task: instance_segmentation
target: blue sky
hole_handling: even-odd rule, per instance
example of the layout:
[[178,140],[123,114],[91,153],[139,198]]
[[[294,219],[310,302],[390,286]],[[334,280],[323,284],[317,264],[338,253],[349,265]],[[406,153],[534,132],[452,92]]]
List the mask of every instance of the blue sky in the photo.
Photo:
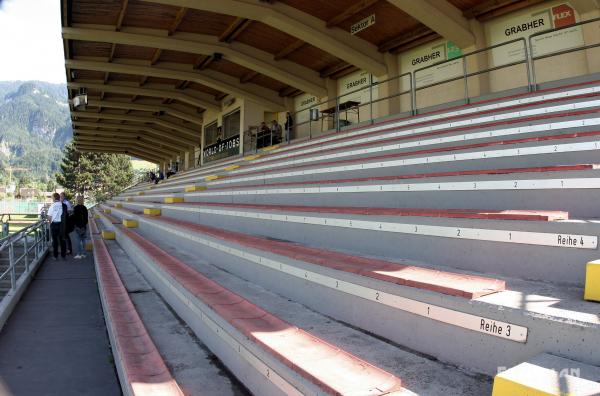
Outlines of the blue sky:
[[64,56],[61,35],[60,0],[0,0],[0,53],[2,57],[0,61],[0,81],[15,80],[39,80],[51,82],[65,82]]

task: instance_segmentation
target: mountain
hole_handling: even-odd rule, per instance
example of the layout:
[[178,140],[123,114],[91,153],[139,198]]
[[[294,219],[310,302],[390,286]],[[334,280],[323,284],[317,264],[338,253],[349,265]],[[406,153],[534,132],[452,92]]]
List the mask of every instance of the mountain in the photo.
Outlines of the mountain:
[[62,150],[67,142],[71,140],[72,135],[66,86],[62,84],[54,84],[37,81],[12,81],[8,82],[0,82],[0,178],[7,178],[6,166],[27,168],[27,171],[15,172],[15,177],[19,178],[22,184],[27,184],[39,182],[44,183],[54,179],[54,175],[58,169],[62,154]]

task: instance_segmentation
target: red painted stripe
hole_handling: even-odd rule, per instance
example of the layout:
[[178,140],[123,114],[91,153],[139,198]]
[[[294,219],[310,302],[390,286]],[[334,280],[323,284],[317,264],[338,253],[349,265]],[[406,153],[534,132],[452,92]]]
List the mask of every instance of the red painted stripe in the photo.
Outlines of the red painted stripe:
[[384,208],[362,207],[340,207],[318,206],[290,205],[247,204],[237,203],[203,202],[188,202],[176,204],[187,206],[211,206],[235,208],[280,211],[316,213],[330,213],[375,216],[401,216],[453,218],[503,220],[540,221],[551,221],[569,219],[568,212],[558,211],[516,210],[489,210],[467,209],[438,209],[416,208]]
[[331,395],[355,394],[384,395],[401,389],[401,382],[399,378],[360,359],[284,321],[206,277],[136,233],[129,229],[119,226],[122,233],[129,238],[173,278],[225,320],[247,337],[270,353],[287,366]]
[[578,165],[564,165],[540,167],[520,168],[487,169],[477,170],[471,170],[440,172],[386,176],[378,176],[358,178],[333,179],[302,182],[285,182],[247,185],[240,185],[217,187],[211,187],[210,191],[241,189],[300,186],[318,185],[367,182],[376,181],[391,181],[400,180],[464,176],[481,175],[498,175],[528,173],[565,172],[591,170],[600,168],[600,165],[594,164],[580,164]]
[[499,279],[436,270],[393,262],[368,258],[317,248],[304,246],[294,243],[274,240],[221,229],[165,217],[156,217],[151,220],[168,224],[183,229],[250,248],[268,252],[317,265],[397,284],[471,299],[496,292],[505,290],[505,282]]
[[[383,160],[418,155],[430,154],[489,147],[537,142],[544,142],[556,140],[600,136],[600,131],[592,131],[588,132],[581,132],[539,137],[535,137],[496,141],[463,145],[443,147],[442,148],[418,150],[407,152],[387,154],[365,158],[354,158],[342,160],[331,161],[292,166],[284,170],[288,171],[294,169],[301,169],[330,166],[355,163],[359,162]],[[223,176],[222,179],[226,178],[233,179],[255,174],[259,174],[281,172],[283,169],[267,169],[237,174],[234,176]]]
[[[319,155],[325,153],[340,151],[344,151],[356,148],[373,146],[386,144],[394,142],[424,138],[443,135],[457,132],[497,126],[506,125],[543,120],[550,118],[559,118],[586,115],[600,112],[600,108],[594,108],[594,109],[556,114],[550,115],[546,114],[537,116],[518,118],[504,121],[498,121],[482,124],[470,125],[466,126],[416,134],[385,139],[385,136],[376,141],[355,144],[342,147],[336,147],[320,150],[317,152],[306,153],[288,156],[281,158],[276,158],[255,164],[260,165],[267,163],[275,163],[292,159],[313,156],[318,153]],[[346,138],[342,138],[333,142],[352,140],[377,133],[368,133],[368,134]],[[379,131],[377,132],[398,131],[412,128],[402,128],[393,128]],[[252,164],[245,167],[251,168]]]
[[[155,345],[148,334],[121,280],[103,240],[95,234],[93,238],[95,262],[98,269],[98,278],[100,289],[106,303],[107,314],[116,344],[115,347],[125,372],[126,380],[134,395],[160,395],[167,396],[174,395],[183,396],[183,393],[167,368]],[[95,222],[91,220],[92,227],[97,228]]]

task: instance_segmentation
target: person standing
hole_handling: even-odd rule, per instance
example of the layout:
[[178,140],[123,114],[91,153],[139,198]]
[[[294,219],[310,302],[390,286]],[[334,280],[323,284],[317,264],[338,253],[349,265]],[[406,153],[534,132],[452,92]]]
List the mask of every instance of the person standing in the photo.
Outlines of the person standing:
[[278,120],[272,120],[271,127],[271,145],[281,143],[282,135],[282,130],[281,125],[276,121]]
[[53,203],[48,210],[47,217],[48,221],[50,224],[50,229],[52,238],[53,252],[53,256],[56,261],[58,258],[58,246],[60,245],[61,258],[65,259],[66,255],[66,246],[62,231],[62,219],[64,218],[63,213],[64,206],[60,199],[60,195],[57,193],[53,193]]
[[72,216],[73,220],[74,229],[73,233],[75,244],[75,248],[76,254],[73,259],[80,259],[86,257],[85,252],[85,246],[87,238],[88,212],[87,208],[84,204],[84,199],[82,195],[77,196],[77,205],[74,207]]
[[286,134],[286,140],[289,144],[289,142],[291,138],[291,132],[294,124],[294,120],[290,112],[286,112],[286,120],[284,126]]
[[63,224],[64,234],[63,236],[65,240],[67,248],[67,254],[72,255],[72,243],[70,235],[73,232],[74,228],[71,216],[73,209],[71,202],[65,196],[64,192],[60,192],[60,198],[61,202],[66,206],[66,222],[67,223]]

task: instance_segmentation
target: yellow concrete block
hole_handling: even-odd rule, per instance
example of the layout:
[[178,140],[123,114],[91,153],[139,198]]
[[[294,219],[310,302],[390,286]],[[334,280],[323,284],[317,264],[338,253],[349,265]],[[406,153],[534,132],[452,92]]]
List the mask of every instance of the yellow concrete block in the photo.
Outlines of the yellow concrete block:
[[137,193],[137,195],[142,196],[145,194],[143,191],[141,191]]
[[257,155],[252,155],[244,157],[244,160],[249,161],[251,161],[257,159],[261,157],[261,155],[255,154]]
[[224,168],[225,171],[229,171],[237,169],[241,166],[238,165],[231,165]]
[[164,199],[164,203],[180,203],[184,202],[184,198],[182,197],[167,197],[165,198]]
[[160,216],[161,214],[161,209],[153,208],[144,208],[144,213],[145,215],[156,216]]
[[122,208],[122,204],[120,203],[115,203],[114,206],[116,208]]
[[595,395],[600,394],[600,384],[597,379],[600,374],[600,368],[550,354],[544,353],[530,359],[525,362],[501,372],[495,376],[493,385],[492,396],[558,396]]
[[107,208],[105,208],[104,211],[104,213],[109,214],[111,214],[111,209]]
[[207,181],[211,181],[214,180],[219,179],[219,176],[217,175],[208,175],[210,176],[205,176],[205,178],[203,178]]
[[115,238],[115,232],[111,231],[103,230],[101,233],[103,239],[106,240],[114,240]]
[[127,202],[132,202],[133,200],[133,198],[131,197],[126,197],[125,200]]
[[137,228],[138,226],[138,222],[137,220],[129,219],[123,219],[122,222],[123,225],[128,228]]
[[273,146],[269,146],[262,149],[262,151],[265,151],[266,152],[274,150],[279,148],[281,146],[277,145],[271,145]]
[[206,190],[206,186],[186,186],[185,188],[185,192],[191,192],[202,191]]
[[91,242],[87,242],[85,246],[85,250],[88,251],[93,251],[93,243]]
[[587,263],[586,268],[586,275],[585,284],[584,299],[590,301],[595,301],[600,302],[600,260],[596,260]]

